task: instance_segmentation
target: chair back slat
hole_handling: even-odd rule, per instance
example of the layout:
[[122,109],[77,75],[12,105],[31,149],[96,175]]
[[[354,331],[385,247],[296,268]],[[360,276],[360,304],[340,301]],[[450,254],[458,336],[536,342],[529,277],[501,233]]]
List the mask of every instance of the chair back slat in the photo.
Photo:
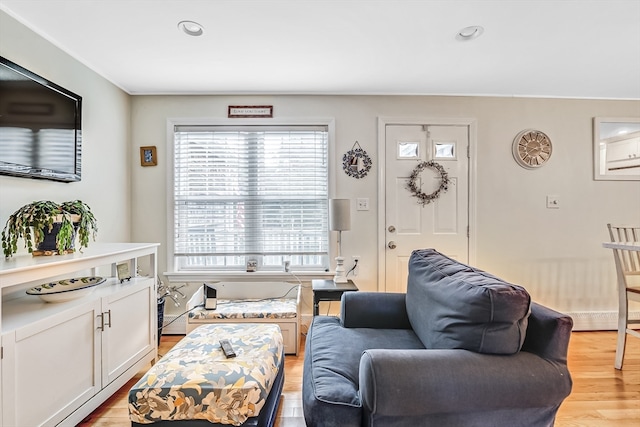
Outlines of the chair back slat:
[[[612,242],[636,242],[640,241],[640,227],[630,226],[616,226],[611,224],[607,224],[611,241]],[[614,252],[617,256],[625,274],[636,274],[640,273],[640,252],[627,250],[615,250]]]

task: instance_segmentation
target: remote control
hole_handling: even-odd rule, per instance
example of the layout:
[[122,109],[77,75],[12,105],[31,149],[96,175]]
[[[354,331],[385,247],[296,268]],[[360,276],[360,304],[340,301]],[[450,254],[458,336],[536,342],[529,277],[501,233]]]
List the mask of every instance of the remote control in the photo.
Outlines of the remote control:
[[228,339],[222,339],[224,340],[220,340],[220,344],[223,351],[226,357],[227,358],[231,358],[236,357],[236,354],[233,349]]

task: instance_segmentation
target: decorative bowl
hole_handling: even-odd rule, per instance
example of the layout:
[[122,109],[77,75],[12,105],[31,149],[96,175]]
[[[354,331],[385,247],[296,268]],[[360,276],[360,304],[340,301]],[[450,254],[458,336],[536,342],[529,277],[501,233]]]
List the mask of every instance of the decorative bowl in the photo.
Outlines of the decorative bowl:
[[44,302],[62,302],[71,300],[85,296],[93,292],[95,286],[102,283],[106,280],[101,277],[77,277],[79,278],[65,279],[47,283],[31,288],[26,291],[27,294],[39,296]]

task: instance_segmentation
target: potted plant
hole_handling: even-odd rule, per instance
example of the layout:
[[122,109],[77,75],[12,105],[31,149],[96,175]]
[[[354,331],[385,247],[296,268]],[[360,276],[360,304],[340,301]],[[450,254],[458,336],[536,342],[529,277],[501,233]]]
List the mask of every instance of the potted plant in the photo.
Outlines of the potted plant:
[[79,220],[73,224],[77,224],[75,228],[76,229],[81,247],[87,247],[89,242],[89,237],[92,237],[95,242],[96,232],[97,234],[97,221],[88,205],[79,200],[75,200],[61,203],[62,210],[72,215],[79,215]]
[[5,257],[11,257],[18,249],[17,241],[22,238],[29,253],[33,253],[35,249],[39,251],[49,251],[61,254],[73,250],[76,234],[78,235],[81,247],[87,247],[90,235],[94,238],[97,231],[97,222],[89,206],[78,199],[60,204],[50,201],[35,201],[20,208],[9,217],[1,234],[2,247]]

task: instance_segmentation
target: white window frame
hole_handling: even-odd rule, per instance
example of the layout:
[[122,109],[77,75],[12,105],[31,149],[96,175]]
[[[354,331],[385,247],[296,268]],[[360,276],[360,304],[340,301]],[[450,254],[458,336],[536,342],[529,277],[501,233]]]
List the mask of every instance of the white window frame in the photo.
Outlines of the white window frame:
[[[247,125],[270,126],[304,125],[315,126],[326,126],[328,130],[328,185],[329,199],[335,194],[336,155],[335,148],[335,118],[294,118],[250,119],[226,119],[192,118],[168,118],[166,122],[167,182],[166,208],[167,216],[166,254],[167,258],[167,275],[171,281],[178,280],[186,280],[191,277],[201,277],[204,273],[208,277],[223,277],[251,275],[252,277],[263,276],[254,273],[240,272],[236,270],[222,271],[218,270],[196,271],[180,271],[176,270],[174,251],[174,206],[173,202],[174,180],[174,132],[175,126],[201,125],[206,126],[243,126]],[[332,259],[337,249],[329,233],[329,258]],[[305,275],[310,274],[318,277],[330,274],[326,271],[307,271]]]

